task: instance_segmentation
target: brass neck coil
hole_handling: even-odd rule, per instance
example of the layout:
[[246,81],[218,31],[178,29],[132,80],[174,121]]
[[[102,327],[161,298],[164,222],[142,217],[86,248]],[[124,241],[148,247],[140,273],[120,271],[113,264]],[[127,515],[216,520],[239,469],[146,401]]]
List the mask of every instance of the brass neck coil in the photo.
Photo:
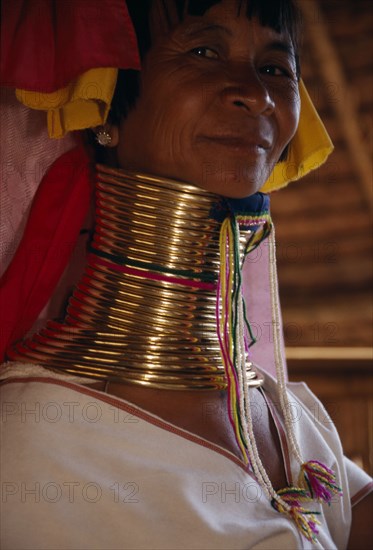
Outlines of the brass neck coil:
[[[85,271],[69,301],[64,322],[50,321],[41,331],[30,339],[16,345],[10,355],[11,359],[37,363],[47,367],[97,379],[109,379],[158,388],[181,389],[224,389],[227,385],[216,327],[216,287],[219,275],[219,234],[221,223],[218,214],[222,207],[222,199],[216,195],[182,182],[98,166],[95,231]],[[249,383],[257,387],[261,382],[248,361],[247,372]],[[242,252],[253,231],[247,227],[241,234]]]

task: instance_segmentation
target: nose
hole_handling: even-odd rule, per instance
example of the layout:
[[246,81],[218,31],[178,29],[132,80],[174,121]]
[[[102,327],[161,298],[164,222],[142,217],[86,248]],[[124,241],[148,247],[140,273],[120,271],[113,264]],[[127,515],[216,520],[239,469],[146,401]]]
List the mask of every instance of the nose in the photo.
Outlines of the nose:
[[269,115],[274,111],[275,105],[274,101],[265,84],[255,70],[248,71],[246,66],[245,70],[242,67],[238,74],[234,78],[230,77],[226,83],[221,93],[221,98],[224,105],[236,109],[242,109],[252,116],[265,115]]

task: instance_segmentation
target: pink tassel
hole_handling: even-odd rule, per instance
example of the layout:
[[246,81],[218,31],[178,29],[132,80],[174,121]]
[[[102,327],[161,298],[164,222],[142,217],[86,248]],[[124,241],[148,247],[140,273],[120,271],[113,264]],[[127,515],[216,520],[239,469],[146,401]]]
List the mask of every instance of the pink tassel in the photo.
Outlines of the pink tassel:
[[295,487],[289,487],[276,492],[286,506],[273,498],[271,505],[279,512],[288,515],[295,523],[301,534],[309,541],[315,541],[318,530],[317,526],[321,523],[314,517],[319,514],[319,512],[309,511],[300,504],[303,502],[308,502],[312,501],[308,492],[303,489]]
[[304,535],[307,540],[311,541],[316,541],[316,536],[319,532],[317,527],[320,523],[315,517],[313,512],[308,511],[303,508],[295,508],[295,507],[290,510],[289,514],[297,526],[298,530]]
[[342,494],[341,488],[336,483],[336,477],[333,471],[320,462],[315,460],[313,460],[302,464],[299,482],[302,487],[308,488],[313,499],[330,503],[334,494],[341,496]]

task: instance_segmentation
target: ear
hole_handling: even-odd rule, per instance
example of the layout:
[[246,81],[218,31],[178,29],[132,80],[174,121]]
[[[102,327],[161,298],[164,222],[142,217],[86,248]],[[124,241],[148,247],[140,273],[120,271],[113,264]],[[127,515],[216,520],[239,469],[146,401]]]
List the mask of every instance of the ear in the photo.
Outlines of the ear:
[[110,133],[112,139],[110,145],[109,143],[109,147],[117,147],[119,142],[119,127],[116,125],[112,125],[111,124],[109,133]]
[[95,133],[97,142],[102,146],[109,148],[113,148],[117,147],[119,140],[119,129],[117,125],[106,123],[105,125],[92,128],[93,132]]

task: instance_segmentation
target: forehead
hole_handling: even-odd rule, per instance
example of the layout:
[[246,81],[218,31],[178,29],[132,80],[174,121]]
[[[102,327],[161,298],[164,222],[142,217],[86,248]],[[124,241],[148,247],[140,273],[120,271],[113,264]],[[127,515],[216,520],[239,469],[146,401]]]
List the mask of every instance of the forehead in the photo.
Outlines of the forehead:
[[168,33],[177,26],[184,23],[191,17],[206,19],[210,16],[224,20],[233,20],[241,16],[248,19],[257,18],[262,26],[272,29],[280,34],[288,35],[295,46],[299,23],[299,12],[293,4],[293,0],[177,0],[154,0],[151,4],[149,23],[153,30],[163,33]]
[[[237,0],[214,1],[200,2],[198,10],[190,8],[190,3],[185,3],[181,17],[173,2],[163,3],[156,2],[150,20],[153,47],[158,40],[163,42],[172,36],[178,40],[198,38],[212,34],[222,34],[234,38],[241,37],[245,43],[247,37],[254,35],[265,37],[266,41],[275,44],[277,49],[294,56],[295,52],[294,46],[290,36],[287,32],[283,32],[271,25],[264,25],[257,13],[252,14],[248,8],[248,2]],[[204,10],[200,7],[204,3]]]

